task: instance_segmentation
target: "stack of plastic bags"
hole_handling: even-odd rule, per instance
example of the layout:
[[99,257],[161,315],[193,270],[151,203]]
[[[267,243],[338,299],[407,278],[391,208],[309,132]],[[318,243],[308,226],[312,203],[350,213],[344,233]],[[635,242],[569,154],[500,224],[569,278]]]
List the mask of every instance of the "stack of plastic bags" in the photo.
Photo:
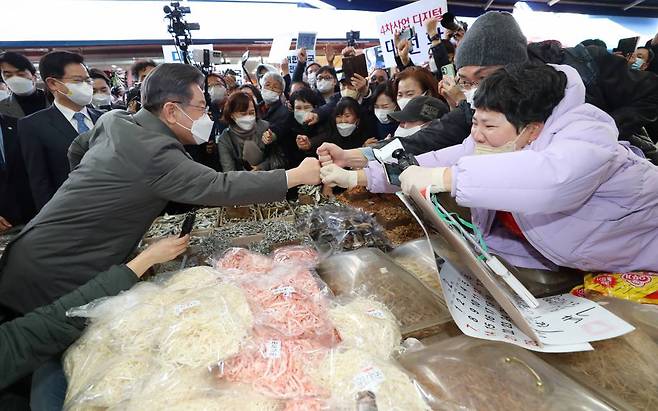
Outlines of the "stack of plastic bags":
[[376,405],[379,410],[429,410],[409,376],[391,358],[399,349],[401,337],[397,320],[385,306],[373,300],[359,297],[338,301],[313,270],[319,259],[314,250],[302,247],[286,247],[266,256],[239,249],[231,249],[214,261],[214,267],[196,267],[141,283],[119,296],[103,299],[73,310],[68,315],[89,317],[90,324],[83,336],[64,356],[64,367],[69,383],[65,408],[69,410],[142,410],[147,409],[186,410],[301,410],[354,409],[358,406]]

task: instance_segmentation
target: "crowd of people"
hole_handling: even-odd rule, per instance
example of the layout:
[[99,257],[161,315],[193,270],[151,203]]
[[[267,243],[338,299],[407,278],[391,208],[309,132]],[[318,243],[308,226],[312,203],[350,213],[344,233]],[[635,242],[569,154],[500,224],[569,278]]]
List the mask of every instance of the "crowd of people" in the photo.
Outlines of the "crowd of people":
[[[0,260],[0,356],[3,366],[0,402],[19,409],[31,386],[33,411],[61,406],[62,375],[58,355],[79,336],[84,324],[64,317],[66,308],[129,288],[152,265],[183,253],[188,238],[163,241],[131,260],[132,252],[154,219],[169,207],[238,205],[283,200],[296,186],[324,184],[328,191],[364,186],[373,192],[422,190],[451,193],[459,205],[471,208],[473,221],[491,249],[517,266],[552,270],[560,266],[596,271],[658,271],[658,73],[658,36],[627,56],[609,52],[599,39],[566,48],[554,40],[529,44],[511,14],[488,11],[470,27],[452,18],[449,25],[432,18],[425,23],[431,48],[426,66],[413,65],[408,40],[395,39],[397,67],[373,70],[367,78],[357,74],[345,79],[329,54],[325,66],[309,61],[306,49],[297,50],[297,67],[260,65],[255,74],[256,84],[240,83],[232,73],[202,74],[195,66],[138,61],[131,69],[136,86],[126,91],[101,70],[87,67],[81,54],[55,50],[40,58],[38,70],[24,55],[9,51],[0,55],[0,233],[25,225]],[[399,175],[400,187],[392,186],[380,157],[383,147],[396,143],[420,163]],[[343,57],[355,56],[363,51],[348,46],[341,51]],[[446,75],[442,68],[453,64],[457,76]],[[21,380],[33,373],[30,385]]]

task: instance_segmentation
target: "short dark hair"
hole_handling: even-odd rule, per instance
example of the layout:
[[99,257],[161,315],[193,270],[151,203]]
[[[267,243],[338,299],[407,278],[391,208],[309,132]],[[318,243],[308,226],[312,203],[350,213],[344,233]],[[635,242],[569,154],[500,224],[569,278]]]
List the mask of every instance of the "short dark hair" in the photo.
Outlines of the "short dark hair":
[[564,73],[544,64],[523,63],[505,66],[505,68],[497,71],[489,76],[481,82],[474,96],[474,103],[475,107],[502,113],[511,124],[520,132],[527,124],[535,122],[545,122],[550,116],[553,110],[564,97],[567,83],[567,77]]
[[64,75],[65,67],[70,64],[84,64],[84,58],[79,54],[66,51],[54,51],[49,53],[48,53],[42,57],[39,63],[39,70],[41,77],[44,81],[48,78],[62,78]]
[[371,99],[373,110],[377,99],[383,94],[387,96],[397,105],[397,95],[393,84],[389,81],[379,84],[376,88],[375,88]]
[[132,65],[130,70],[131,70],[132,75],[135,80],[138,81],[139,73],[141,71],[148,67],[153,67],[155,68],[159,65],[152,60],[139,60]]
[[648,61],[645,63],[650,63],[654,60],[655,56],[655,54],[653,50],[649,47],[641,46],[636,49],[643,49],[648,51]]
[[319,67],[320,68],[322,67],[319,63],[315,62],[310,62],[307,66],[305,70],[305,71],[308,75],[308,70],[310,67],[315,65]]
[[338,82],[336,70],[333,67],[329,66],[323,66],[316,72],[316,76],[318,76],[323,73],[328,73],[332,75]]
[[36,75],[36,70],[33,64],[23,55],[18,53],[17,53],[8,51],[0,54],[0,63],[4,63],[9,64],[13,66],[17,69],[21,71],[29,71],[32,75]]
[[361,116],[361,107],[358,102],[354,99],[350,97],[344,97],[339,100],[336,106],[333,113],[333,118],[337,117],[337,116],[342,114],[346,111],[350,111],[354,113],[360,120]]
[[165,103],[176,100],[186,104],[190,102],[192,98],[191,85],[197,85],[203,88],[204,80],[204,76],[196,67],[189,65],[174,63],[167,63],[158,66],[150,73],[141,86],[141,102],[144,108],[153,113],[159,113],[162,109]]
[[318,96],[316,92],[307,87],[305,87],[293,93],[290,97],[290,102],[293,107],[296,101],[298,100],[306,102],[310,104],[314,107],[318,107],[323,104]]
[[107,86],[111,88],[110,80],[108,76],[101,70],[96,68],[93,68],[89,69],[89,76],[93,79],[100,79],[106,82]]
[[[254,103],[250,95],[243,92],[238,91],[231,94],[228,99],[224,106],[222,117],[225,123],[227,123],[231,125],[235,125],[235,122],[232,116],[236,112],[243,112],[247,111],[249,107],[249,102]],[[258,111],[256,106],[254,104],[254,108],[256,112],[256,116],[258,119]]]
[[238,88],[238,90],[242,90],[246,88],[250,89],[254,95],[257,101],[255,102],[259,105],[263,104],[264,102],[262,95],[260,91],[257,87],[252,84],[244,84]]
[[607,45],[603,40],[599,39],[588,39],[581,42],[582,45],[587,47],[588,46],[593,46],[600,47],[606,50],[608,49]]

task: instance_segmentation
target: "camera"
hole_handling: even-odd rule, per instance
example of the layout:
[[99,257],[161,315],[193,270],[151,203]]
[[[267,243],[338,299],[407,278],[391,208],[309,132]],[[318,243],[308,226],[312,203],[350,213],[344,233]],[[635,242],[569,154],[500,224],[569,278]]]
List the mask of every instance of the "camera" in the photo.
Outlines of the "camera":
[[200,30],[200,25],[197,23],[189,23],[184,20],[184,15],[190,13],[190,7],[181,7],[179,2],[171,2],[169,6],[164,6],[163,10],[165,14],[165,18],[169,19],[168,32],[173,36],[176,47],[180,50],[180,54],[185,64],[191,64],[187,50],[191,42],[191,30]]
[[348,31],[350,32],[346,32],[346,36],[347,44],[348,47],[357,47],[357,43],[360,39],[360,31]]

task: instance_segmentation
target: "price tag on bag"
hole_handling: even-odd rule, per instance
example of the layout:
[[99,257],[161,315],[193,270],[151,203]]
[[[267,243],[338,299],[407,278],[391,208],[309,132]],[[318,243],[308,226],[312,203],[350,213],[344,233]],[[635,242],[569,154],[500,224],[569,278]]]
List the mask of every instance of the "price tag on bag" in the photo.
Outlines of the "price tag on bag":
[[174,309],[176,316],[180,315],[185,311],[191,308],[197,307],[198,306],[202,303],[198,300],[193,300],[188,302],[176,305]]
[[385,379],[383,372],[378,368],[373,366],[366,367],[354,377],[353,382],[354,386],[356,387],[357,391],[363,391],[367,390],[376,391],[379,386]]

